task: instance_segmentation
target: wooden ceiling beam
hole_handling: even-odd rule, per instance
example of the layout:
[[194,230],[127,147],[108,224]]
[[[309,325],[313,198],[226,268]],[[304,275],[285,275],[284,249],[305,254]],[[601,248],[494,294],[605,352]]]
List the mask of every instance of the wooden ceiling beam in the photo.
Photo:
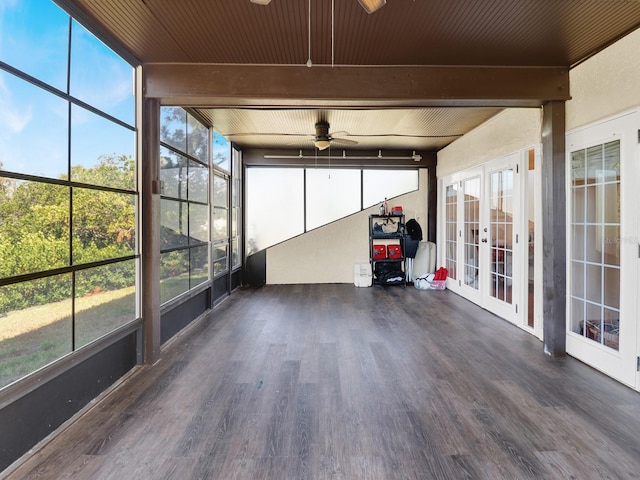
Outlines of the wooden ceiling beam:
[[570,98],[568,69],[563,67],[420,66],[375,67],[315,66],[232,65],[168,63],[152,63],[143,65],[145,98],[161,98],[162,104],[190,107],[223,107],[240,106],[263,107],[352,108],[478,106],[483,107],[537,107],[548,101],[564,101]]

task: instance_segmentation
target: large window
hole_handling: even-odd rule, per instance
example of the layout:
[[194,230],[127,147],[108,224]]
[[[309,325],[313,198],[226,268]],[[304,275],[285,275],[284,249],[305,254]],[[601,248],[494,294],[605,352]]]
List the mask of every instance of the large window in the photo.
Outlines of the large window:
[[160,294],[162,304],[209,280],[209,184],[208,149],[209,129],[181,107],[161,107],[161,117],[160,179],[162,184],[161,197],[161,271]]
[[214,277],[224,274],[229,271],[229,176],[214,170],[213,181],[213,189],[214,193],[213,204],[213,230],[212,228],[214,250],[213,265],[213,271]]
[[247,256],[304,232],[304,169],[270,168],[254,168],[247,169],[246,190]]
[[362,171],[355,169],[306,169],[306,176],[306,229],[309,230],[326,224],[361,210],[360,180]]
[[363,207],[366,208],[381,202],[386,198],[391,198],[408,192],[417,190],[419,186],[418,174],[417,170],[399,170],[387,169],[381,170],[371,169],[367,169],[363,171]]
[[246,241],[247,256],[251,254],[310,230],[337,220],[393,197],[417,190],[419,186],[418,170],[412,169],[396,170],[392,169],[382,170],[335,168],[286,168],[252,167],[247,170]]
[[242,255],[241,249],[242,243],[241,239],[242,231],[242,197],[241,186],[242,182],[241,167],[241,152],[233,147],[232,152],[232,169],[231,220],[231,233],[232,269],[237,269],[241,267],[242,263]]
[[92,342],[136,319],[136,269],[137,259],[136,222],[137,182],[136,175],[133,80],[132,67],[49,0],[30,0],[3,4],[0,46],[0,60],[10,68],[0,67],[0,243],[0,389]]

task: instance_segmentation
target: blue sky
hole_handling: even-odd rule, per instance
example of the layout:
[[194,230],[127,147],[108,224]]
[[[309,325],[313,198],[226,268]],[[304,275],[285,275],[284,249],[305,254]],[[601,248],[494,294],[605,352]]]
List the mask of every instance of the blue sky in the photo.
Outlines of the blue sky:
[[[67,102],[36,87],[0,69],[0,160],[6,170],[57,178],[66,171],[68,152],[72,153],[72,164],[94,165],[102,154],[134,154],[134,136],[132,132],[75,105],[71,111],[72,133],[71,150],[67,141],[69,114]],[[49,0],[0,0],[0,60],[64,92],[67,90],[67,77],[69,16]],[[133,69],[74,20],[72,28],[70,91],[71,95],[131,125],[134,121]]]

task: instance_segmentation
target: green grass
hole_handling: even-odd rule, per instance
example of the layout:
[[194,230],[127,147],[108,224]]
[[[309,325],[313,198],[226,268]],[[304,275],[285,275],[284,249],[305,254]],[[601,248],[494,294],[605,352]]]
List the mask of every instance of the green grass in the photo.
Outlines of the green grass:
[[[71,352],[72,345],[71,300],[66,300],[17,311],[9,312],[6,317],[0,318],[0,388],[38,369]],[[76,299],[76,349],[130,321],[135,319],[135,287],[128,287],[119,290],[104,292]]]
[[[11,312],[0,318],[0,388],[58,359],[72,351],[71,299]],[[126,323],[135,319],[135,286],[88,295],[75,299],[75,329],[76,337],[75,348],[79,348]],[[189,274],[163,279],[161,283],[161,298],[164,302],[189,290]],[[193,285],[207,280],[208,272],[204,271],[192,280]]]

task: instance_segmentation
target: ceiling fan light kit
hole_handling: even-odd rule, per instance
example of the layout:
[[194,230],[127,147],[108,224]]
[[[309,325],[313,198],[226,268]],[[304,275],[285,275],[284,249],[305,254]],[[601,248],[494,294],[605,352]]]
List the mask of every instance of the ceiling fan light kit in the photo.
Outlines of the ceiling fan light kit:
[[250,0],[251,2],[252,3],[260,5],[267,5],[269,4],[271,0]]
[[316,139],[314,142],[315,147],[319,150],[321,151],[327,149],[330,145],[331,143],[329,139]]

